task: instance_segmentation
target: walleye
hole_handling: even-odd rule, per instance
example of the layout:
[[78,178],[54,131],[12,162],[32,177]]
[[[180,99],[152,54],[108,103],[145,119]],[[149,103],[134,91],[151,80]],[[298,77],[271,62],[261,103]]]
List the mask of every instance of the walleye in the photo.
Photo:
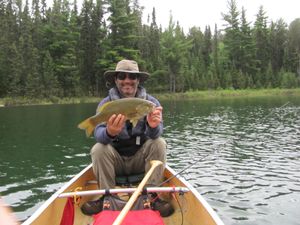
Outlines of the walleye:
[[138,98],[124,98],[108,102],[101,106],[97,111],[96,115],[88,118],[79,124],[78,128],[86,130],[86,135],[89,137],[97,125],[104,122],[107,122],[110,117],[114,114],[118,115],[119,114],[126,116],[126,119],[130,121],[134,127],[135,127],[139,119],[151,112],[155,109],[155,104],[150,101]]

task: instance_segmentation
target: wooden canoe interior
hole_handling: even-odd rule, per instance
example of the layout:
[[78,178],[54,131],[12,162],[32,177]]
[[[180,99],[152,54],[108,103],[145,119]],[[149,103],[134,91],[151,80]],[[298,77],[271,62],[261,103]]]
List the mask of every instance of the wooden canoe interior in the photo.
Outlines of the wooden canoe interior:
[[[179,201],[182,209],[179,208],[178,204],[174,198],[169,194],[163,194],[162,198],[170,200],[175,208],[175,213],[169,217],[163,218],[166,225],[178,225],[182,224],[181,209],[183,212],[183,225],[211,225],[216,224],[215,220],[212,217],[196,196],[190,191],[182,196],[176,194]],[[48,206],[29,224],[38,225],[55,225],[59,225],[67,199],[65,198],[55,198],[58,196],[52,196],[53,201],[49,201]],[[91,181],[95,180],[95,178],[92,169],[90,168],[77,179],[66,188],[63,192],[69,192],[74,191],[76,188],[81,187],[83,192],[83,190],[90,190],[97,189],[97,184],[88,184],[87,186],[87,181]],[[75,214],[74,225],[93,224],[93,217],[85,215],[81,213],[80,206],[86,201],[99,198],[99,196],[85,196],[80,199],[79,205],[75,205]],[[179,186],[183,187],[187,186],[180,180],[174,177],[166,186]],[[165,177],[167,178],[173,175],[167,168],[165,171]]]

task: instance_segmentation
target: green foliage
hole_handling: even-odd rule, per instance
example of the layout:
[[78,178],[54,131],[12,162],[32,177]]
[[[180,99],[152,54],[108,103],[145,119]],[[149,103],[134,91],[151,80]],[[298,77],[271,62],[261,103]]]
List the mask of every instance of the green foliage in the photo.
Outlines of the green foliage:
[[300,19],[296,19],[288,26],[282,19],[269,23],[264,9],[260,7],[253,25],[246,20],[246,10],[237,8],[236,0],[228,0],[228,12],[222,13],[226,28],[219,31],[216,25],[212,34],[210,26],[206,26],[203,33],[199,27],[192,27],[187,34],[183,32],[183,28],[170,16],[169,26],[164,30],[156,23],[156,11],[154,7],[147,24],[142,23],[143,8],[139,4],[138,0],[84,0],[79,13],[77,6],[77,1],[72,2],[68,0],[55,0],[51,8],[47,7],[45,0],[33,0],[30,8],[27,0],[23,6],[21,1],[0,1],[0,97],[11,97],[26,96],[25,99],[31,99],[37,96],[56,102],[61,98],[67,98],[75,96],[95,96],[104,95],[107,91],[103,73],[108,69],[114,69],[116,62],[124,58],[137,60],[141,71],[149,71],[152,75],[146,84],[148,90],[156,93],[169,92],[184,92],[190,90],[225,89],[271,88],[275,87],[288,88],[299,87],[300,67]]
[[296,77],[296,74],[289,72],[282,72],[279,74],[280,78],[280,87],[283,88],[294,88],[299,87],[299,83],[300,79]]

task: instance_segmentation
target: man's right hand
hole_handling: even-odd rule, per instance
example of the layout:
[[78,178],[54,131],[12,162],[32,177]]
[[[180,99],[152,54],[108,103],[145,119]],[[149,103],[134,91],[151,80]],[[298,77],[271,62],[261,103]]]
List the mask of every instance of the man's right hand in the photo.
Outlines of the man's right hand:
[[109,136],[114,137],[120,133],[122,129],[125,124],[126,118],[124,115],[120,114],[116,115],[117,114],[113,114],[109,119],[107,122],[107,126],[106,129]]

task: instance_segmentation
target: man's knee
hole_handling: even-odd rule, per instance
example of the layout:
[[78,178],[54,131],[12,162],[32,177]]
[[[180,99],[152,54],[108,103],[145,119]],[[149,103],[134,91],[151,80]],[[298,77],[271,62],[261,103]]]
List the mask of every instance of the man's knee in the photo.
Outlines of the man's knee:
[[151,140],[150,146],[151,144],[155,150],[156,148],[156,150],[165,152],[167,147],[166,141],[162,138],[158,138]]
[[167,146],[165,140],[162,138],[159,138],[155,139],[151,139],[146,142],[144,148],[144,153],[152,158],[157,159],[163,161],[165,160],[166,156],[166,150]]

